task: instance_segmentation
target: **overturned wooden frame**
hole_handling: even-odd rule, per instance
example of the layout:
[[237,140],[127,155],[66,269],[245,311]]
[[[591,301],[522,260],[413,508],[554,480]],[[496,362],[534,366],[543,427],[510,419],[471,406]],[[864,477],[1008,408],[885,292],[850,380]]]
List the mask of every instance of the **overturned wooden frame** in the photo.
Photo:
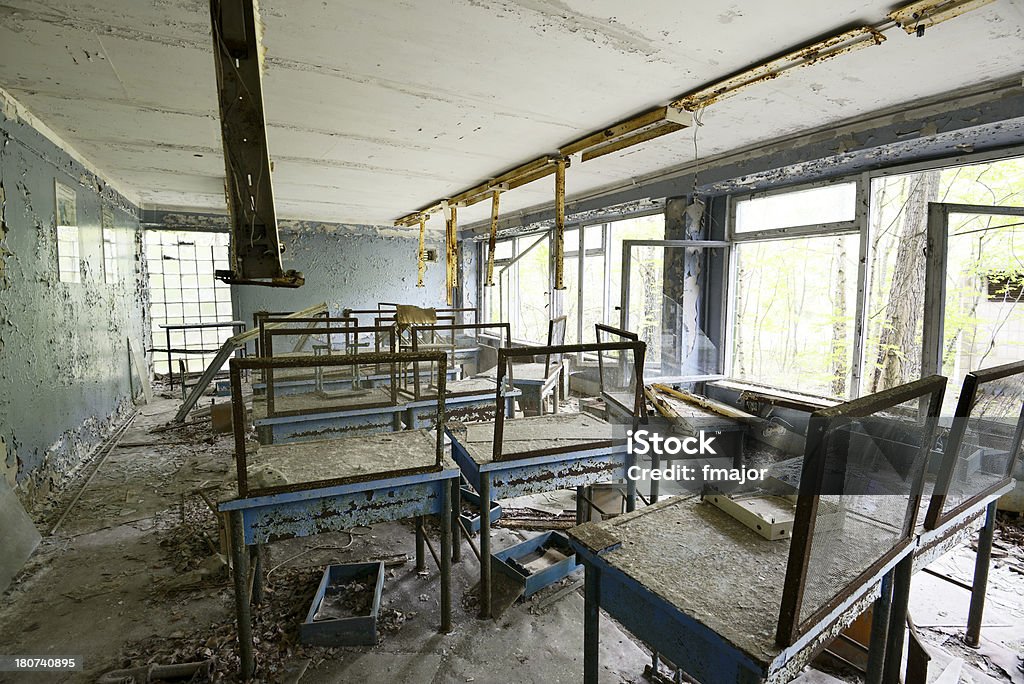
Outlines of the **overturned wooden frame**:
[[925,518],[925,529],[935,529],[956,517],[962,512],[974,506],[1011,483],[1015,465],[1021,454],[1022,439],[1024,439],[1024,396],[1018,397],[1021,402],[1021,407],[1010,442],[1010,450],[1005,471],[1000,478],[957,504],[949,510],[945,510],[950,487],[954,484],[953,479],[968,424],[982,385],[1018,375],[1024,375],[1024,360],[985,369],[974,371],[966,375],[955,412],[952,426],[946,442],[945,452]]
[[[934,375],[926,378],[814,412],[810,417],[792,537],[786,569],[776,640],[781,647],[789,646],[844,602],[862,584],[876,575],[913,543],[915,523],[929,454],[934,445],[938,419],[946,384],[945,377]],[[800,615],[807,579],[819,502],[825,476],[825,437],[835,425],[851,419],[862,418],[918,399],[924,408],[923,423],[924,434],[919,447],[917,472],[907,475],[913,478],[901,535],[891,548],[835,593],[831,599],[807,616]]]
[[[498,353],[496,403],[492,457],[494,461],[514,460],[579,451],[581,447],[574,445],[528,451],[506,456],[503,452],[503,436],[505,419],[503,409],[505,387],[514,385],[514,364],[509,362],[515,358],[543,355],[548,356],[592,352],[599,354],[610,351],[632,351],[634,370],[637,380],[634,404],[632,412],[634,430],[638,425],[643,403],[643,366],[646,344],[639,341],[607,342],[606,343],[512,348],[500,349]],[[614,446],[613,439],[594,443],[587,448],[602,448]],[[508,383],[504,381],[508,373]]]
[[443,471],[443,457],[445,414],[444,394],[446,378],[444,372],[440,372],[437,381],[438,385],[435,455],[435,463],[431,466],[395,470],[341,478],[328,478],[321,480],[268,487],[250,491],[247,479],[246,410],[242,394],[242,372],[248,370],[271,371],[276,368],[300,368],[335,367],[367,363],[400,366],[423,362],[437,362],[442,369],[446,364],[446,354],[442,352],[424,352],[331,356],[275,357],[232,359],[229,368],[231,384],[233,427],[238,492],[240,498],[306,490],[424,473]]

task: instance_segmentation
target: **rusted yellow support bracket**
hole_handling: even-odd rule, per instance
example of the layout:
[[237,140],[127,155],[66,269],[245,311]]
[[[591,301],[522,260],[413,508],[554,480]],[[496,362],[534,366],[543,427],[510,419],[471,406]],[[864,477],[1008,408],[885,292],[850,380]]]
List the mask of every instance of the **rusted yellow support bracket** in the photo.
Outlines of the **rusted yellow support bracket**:
[[425,224],[429,216],[425,214],[421,214],[419,224],[419,237],[417,263],[418,277],[416,287],[420,288],[424,287],[424,277],[426,265],[425,262]]
[[556,161],[555,174],[555,210],[556,214],[554,256],[555,260],[555,290],[566,290],[564,282],[564,243],[565,221],[565,179],[566,161],[563,157]]
[[864,48],[880,44],[885,41],[885,36],[874,27],[864,26],[835,35],[792,51],[782,56],[762,63],[683,95],[672,102],[670,106],[684,109],[692,112],[736,94],[755,84],[771,80],[790,70],[815,64]]
[[457,244],[457,207],[453,204],[447,206],[446,215],[446,289],[447,303],[450,307],[454,305],[454,291],[457,284],[457,261],[458,257]]
[[494,265],[497,231],[499,212],[500,190],[494,190],[492,197],[491,224],[488,246],[488,251],[485,286],[494,286],[493,275],[494,277]]

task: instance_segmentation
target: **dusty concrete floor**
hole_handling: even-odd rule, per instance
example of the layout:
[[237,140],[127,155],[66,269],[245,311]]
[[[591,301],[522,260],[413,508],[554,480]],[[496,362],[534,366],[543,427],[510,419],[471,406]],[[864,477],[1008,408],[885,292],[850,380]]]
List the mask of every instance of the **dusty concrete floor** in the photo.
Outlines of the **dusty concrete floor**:
[[[146,407],[108,456],[56,533],[47,537],[0,602],[0,653],[84,657],[84,671],[75,674],[0,675],[0,681],[93,681],[104,672],[121,667],[216,658],[219,679],[231,680],[235,671],[233,597],[230,581],[214,555],[219,543],[216,522],[200,492],[213,501],[233,495],[231,437],[213,435],[208,424],[156,433],[150,431],[168,420],[178,402],[163,398]],[[582,677],[582,595],[570,588],[580,581],[582,572],[511,608],[497,621],[477,620],[474,593],[478,567],[469,545],[463,545],[463,561],[453,567],[454,632],[439,635],[437,569],[429,558],[425,575],[415,572],[413,529],[409,523],[392,523],[270,545],[267,599],[255,614],[261,681],[400,683],[497,682],[580,682]],[[933,676],[954,656],[968,661],[960,677],[965,682],[1024,681],[1016,662],[1024,646],[1024,576],[1011,568],[1024,566],[1024,551],[1013,545],[995,562],[983,648],[975,652],[957,645],[966,613],[966,592],[938,578],[916,579],[912,612],[930,642],[941,648]],[[296,633],[326,564],[381,559],[387,561],[381,638],[375,647],[328,649],[297,644]],[[602,683],[640,682],[650,656],[631,636],[606,617],[602,619]],[[974,552],[964,546],[936,564],[945,573],[969,582]],[[48,529],[93,468],[90,463],[46,520],[38,520],[40,529]],[[493,539],[497,550],[533,533],[498,528]],[[553,495],[538,503],[553,511],[573,505]],[[832,679],[810,669],[801,677],[814,683]]]

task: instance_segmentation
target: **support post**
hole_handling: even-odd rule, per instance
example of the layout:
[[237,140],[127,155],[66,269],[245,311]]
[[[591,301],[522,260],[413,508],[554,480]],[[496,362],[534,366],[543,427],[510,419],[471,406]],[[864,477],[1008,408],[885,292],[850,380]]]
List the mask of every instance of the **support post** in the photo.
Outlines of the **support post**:
[[420,572],[425,571],[425,541],[424,536],[425,534],[422,516],[415,516],[415,571]]
[[419,221],[419,238],[417,260],[417,271],[418,275],[416,287],[420,288],[424,287],[425,262],[425,226],[428,216],[421,213]]
[[441,621],[440,632],[445,633],[452,631],[451,569],[452,557],[452,517],[453,487],[457,488],[459,479],[455,478],[448,481],[442,481],[442,502],[440,514],[441,532],[440,566],[441,582]]
[[236,619],[240,664],[239,676],[244,681],[251,679],[254,672],[253,640],[248,580],[248,555],[245,543],[242,515],[240,511],[234,510],[229,513],[230,540],[236,613]]
[[494,265],[498,219],[499,216],[500,190],[493,190],[492,199],[491,224],[488,245],[488,252],[485,285],[489,287],[494,286],[493,275],[494,277]]
[[480,549],[480,618],[491,618],[491,541],[490,537],[491,531],[491,524],[489,512],[490,502],[490,472],[480,472],[480,488],[479,495],[481,504]]
[[[450,517],[451,521],[450,524],[452,529],[457,531],[460,520],[461,506],[461,477],[452,481],[451,486],[451,499],[452,503]],[[451,559],[453,563],[459,563],[461,560],[461,535],[456,533],[453,542]]]
[[965,640],[968,646],[976,649],[980,644],[980,634],[981,630],[993,540],[997,506],[997,502],[993,501],[987,506],[985,523],[980,532],[971,595],[966,635]]
[[865,684],[881,684],[882,678],[892,598],[893,570],[882,577],[879,599],[875,601],[872,612],[872,620],[869,643],[868,656],[865,679]]
[[900,684],[900,680],[911,580],[913,568],[913,554],[909,554],[896,565],[893,571],[892,598],[885,653],[882,680],[883,684]]
[[457,276],[457,207],[453,204],[448,206],[446,214],[446,300],[449,307],[454,305]]
[[584,606],[584,684],[598,684],[599,680],[600,604],[600,572],[595,566],[589,564],[585,565]]
[[564,277],[564,244],[565,222],[565,181],[566,161],[564,157],[556,160],[555,177],[555,214],[556,212],[554,253],[555,265],[555,290],[565,290]]

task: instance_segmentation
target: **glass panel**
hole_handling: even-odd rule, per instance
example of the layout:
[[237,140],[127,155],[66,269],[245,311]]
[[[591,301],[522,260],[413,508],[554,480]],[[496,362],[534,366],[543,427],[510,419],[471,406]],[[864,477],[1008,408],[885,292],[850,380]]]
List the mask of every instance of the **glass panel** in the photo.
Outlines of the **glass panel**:
[[969,372],[1024,359],[1024,224],[1024,217],[952,214],[949,220],[945,315],[944,322],[941,373],[949,378],[945,404],[948,413],[956,405],[965,375]]
[[720,354],[708,335],[708,319],[700,305],[711,270],[724,268],[724,249],[707,249],[688,247],[640,245],[632,247],[630,252],[629,297],[627,304],[627,328],[647,344],[644,372],[646,382],[673,382],[701,379],[722,374]]
[[519,254],[528,249],[540,238],[540,243],[533,247],[516,265],[518,272],[518,288],[516,293],[518,313],[518,319],[513,325],[513,338],[536,343],[546,343],[549,318],[550,249],[549,240],[535,235],[517,238],[517,249]]
[[[621,293],[623,241],[628,240],[663,240],[665,236],[664,216],[660,214],[619,221],[610,224],[609,247],[611,255],[609,286],[614,300],[617,304]],[[605,321],[618,326],[617,316],[612,316],[612,312],[606,312],[613,319]]]
[[1020,459],[1019,424],[1024,417],[1024,370],[1019,364],[1017,372],[1006,377],[979,382],[972,395],[958,406],[948,443],[951,472],[945,491],[946,496],[941,513],[944,517],[974,497],[990,491],[1011,474],[1013,466]]
[[859,236],[819,236],[736,244],[733,349],[731,374],[738,378],[822,396],[845,397],[849,395],[848,379],[852,361]]
[[856,203],[856,182],[840,184],[757,197],[736,202],[735,233],[741,233],[798,226],[851,221],[855,219]]
[[584,240],[586,249],[582,279],[583,297],[582,321],[583,325],[583,342],[595,342],[595,323],[610,323],[606,306],[608,295],[605,285],[605,254],[600,248],[603,243],[603,226],[598,225],[586,227]]
[[[579,244],[580,234],[579,230],[567,230],[565,236],[565,246],[566,258],[564,264],[564,277],[566,288],[562,295],[563,311],[566,318],[566,326],[565,343],[570,344],[577,344],[579,340],[579,294],[580,290],[579,273]],[[588,338],[587,333],[584,329],[584,339]],[[588,293],[584,290],[585,298]]]
[[932,393],[924,393],[925,401],[915,397],[895,406],[884,404],[864,417],[850,417],[842,414],[832,418],[813,418],[808,434],[814,434],[818,428],[813,421],[820,421],[822,435],[819,443],[808,443],[803,477],[808,477],[807,464],[821,463],[821,482],[801,482],[800,495],[818,496],[799,620],[803,623],[852,585],[858,578],[909,536],[921,487],[934,424],[921,409],[929,405]]
[[[1016,158],[995,162],[933,170],[873,179],[871,189],[871,275],[862,394],[884,389],[919,377],[924,304],[925,238],[928,202],[994,205],[1019,205],[1024,203],[1024,159]],[[968,265],[963,258],[956,257],[958,270],[949,272],[947,284],[960,293],[953,311],[947,310],[946,330],[953,337],[947,337],[944,355],[954,365],[966,359],[961,353],[963,342],[975,336],[975,323],[969,319],[987,317],[967,315],[976,296],[980,305],[986,275],[983,271],[971,276],[960,269]],[[957,246],[950,244],[951,263],[959,248],[971,251],[981,269],[993,256],[985,244],[996,244],[1012,235],[989,237],[982,232],[972,234],[976,240],[958,240]],[[976,229],[991,220],[989,227],[1007,223],[996,218],[952,216],[950,227],[958,226],[956,232],[973,229],[966,224],[972,222]],[[976,367],[956,369],[957,377],[950,382],[946,396],[947,414],[956,401],[963,375]],[[1006,261],[1021,251],[1011,249]],[[966,285],[978,291],[972,294],[963,290]],[[952,371],[947,366],[942,373],[949,375]]]

